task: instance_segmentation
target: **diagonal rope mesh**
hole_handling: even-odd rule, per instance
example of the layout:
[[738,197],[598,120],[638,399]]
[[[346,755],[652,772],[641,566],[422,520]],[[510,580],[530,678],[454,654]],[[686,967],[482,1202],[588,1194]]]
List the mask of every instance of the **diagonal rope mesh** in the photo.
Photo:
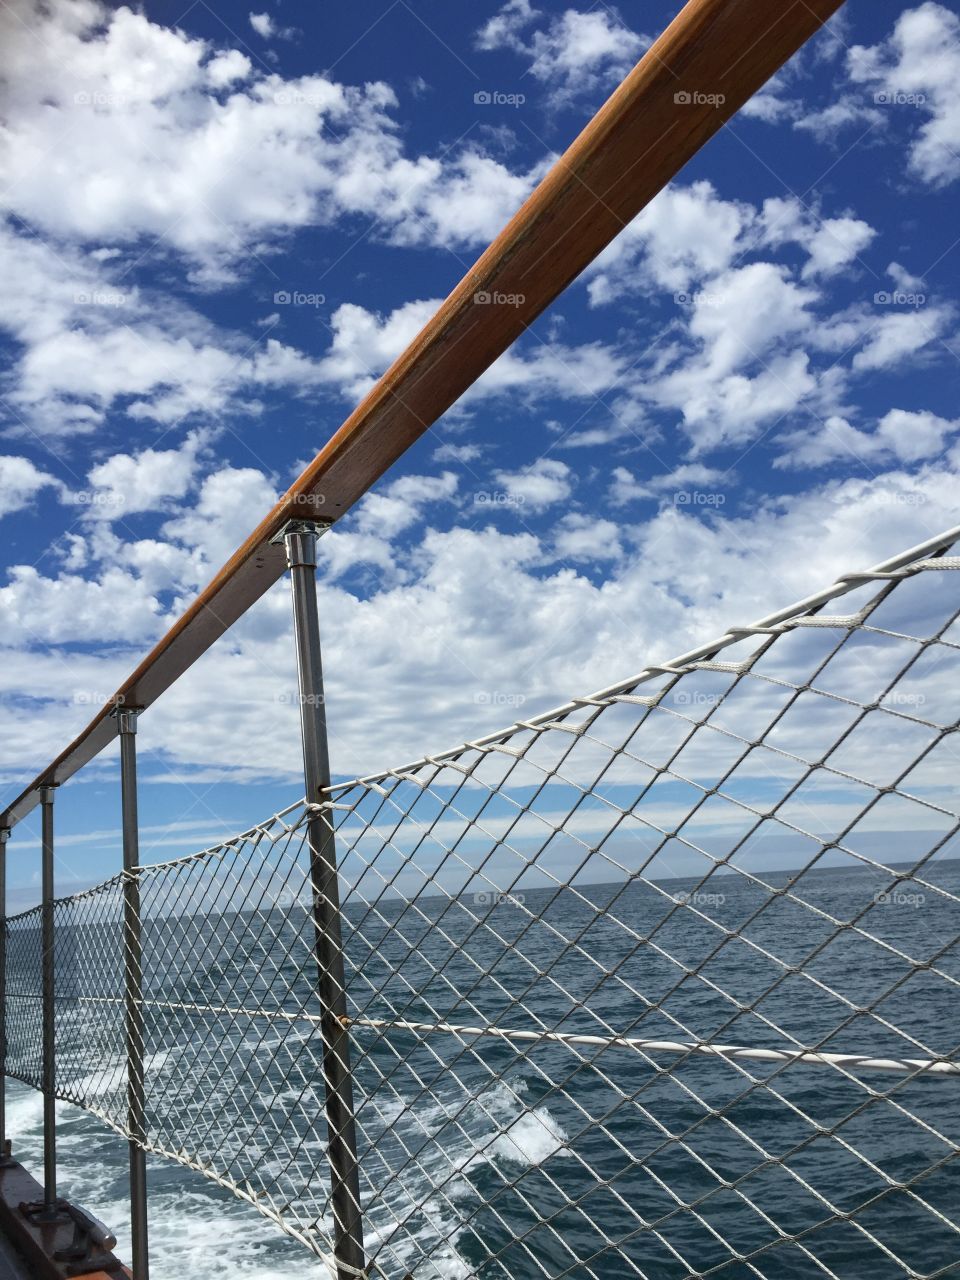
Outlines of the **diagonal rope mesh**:
[[[936,1277],[960,1266],[960,873],[956,779],[960,660],[960,557],[944,552],[845,580],[833,594],[598,694],[454,751],[332,789],[322,810],[301,804],[211,851],[140,870],[148,1148],[189,1165],[240,1194],[323,1257],[332,1236],[308,825],[321,811],[336,829],[364,1237],[372,1274],[421,1277],[725,1277]],[[122,877],[57,904],[57,1092],[126,1134]],[[39,911],[8,921],[8,1071],[40,1086]]]

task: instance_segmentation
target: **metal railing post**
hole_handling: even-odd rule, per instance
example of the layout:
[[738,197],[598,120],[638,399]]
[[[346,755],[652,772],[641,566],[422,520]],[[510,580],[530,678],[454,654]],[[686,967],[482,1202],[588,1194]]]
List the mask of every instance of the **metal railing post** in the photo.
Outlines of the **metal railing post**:
[[54,786],[44,785],[40,794],[42,813],[42,900],[41,923],[42,971],[42,1073],[44,1160],[44,1214],[56,1217],[57,1212],[57,1181],[55,1115],[56,1062],[55,1030],[56,1024],[55,991],[54,846]]
[[7,928],[6,879],[6,849],[10,834],[9,828],[0,828],[0,1163],[9,1156],[11,1147],[6,1132],[6,1077],[7,1055],[6,1005],[6,950]]
[[[308,825],[323,1053],[322,1057],[334,1227],[334,1254],[338,1280],[351,1280],[365,1269],[349,1038],[345,1023],[347,1012],[341,930],[339,889],[334,832],[328,810],[317,812]],[[307,803],[320,804],[330,781],[316,587],[316,528],[296,521],[285,528],[283,535],[291,581],[299,686],[303,758]]]
[[139,839],[136,740],[138,710],[121,708],[117,712],[120,747],[124,888],[124,968],[127,1068],[127,1123],[129,1135],[129,1177],[131,1224],[131,1261],[133,1280],[148,1280],[149,1273],[147,1208],[145,1087],[144,1070],[144,1018],[142,1000],[142,950],[139,881],[137,871],[139,864]]

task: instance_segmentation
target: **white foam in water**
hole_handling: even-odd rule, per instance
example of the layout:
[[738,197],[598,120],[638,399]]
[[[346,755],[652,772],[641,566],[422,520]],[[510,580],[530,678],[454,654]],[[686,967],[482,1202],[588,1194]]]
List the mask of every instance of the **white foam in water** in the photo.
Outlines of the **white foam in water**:
[[540,1165],[552,1156],[569,1156],[571,1152],[567,1148],[567,1136],[550,1115],[546,1107],[539,1107],[520,1116],[488,1149],[488,1154],[509,1162],[530,1165]]
[[[443,1133],[444,1150],[429,1144],[404,1177],[405,1186],[388,1186],[367,1210],[368,1243],[374,1249],[384,1244],[384,1262],[402,1265],[415,1276],[467,1280],[474,1270],[457,1250],[459,1221],[475,1209],[479,1193],[470,1180],[469,1169],[491,1163],[536,1166],[553,1157],[569,1155],[567,1136],[544,1104],[528,1109],[523,1105],[524,1083],[501,1081],[462,1110],[464,1097],[459,1089],[408,1111],[403,1098],[375,1098],[374,1107],[386,1132],[396,1125],[419,1147],[427,1135],[458,1115],[457,1130],[466,1141],[453,1144],[453,1131]],[[207,1280],[290,1280],[330,1280],[333,1271],[327,1259],[318,1259],[243,1202],[169,1162],[150,1158],[150,1242],[153,1280],[177,1280],[184,1274],[203,1274]],[[63,1190],[109,1222],[118,1235],[118,1254],[129,1257],[129,1207],[126,1197],[127,1144],[106,1132],[98,1120],[75,1108],[57,1103],[60,1181]],[[42,1098],[38,1092],[10,1081],[8,1116],[18,1155],[34,1171],[42,1165]],[[88,1083],[95,1092],[101,1081],[92,1075]],[[162,1069],[164,1053],[151,1065]]]
[[[151,1186],[149,1221],[152,1280],[178,1280],[185,1274],[203,1275],[206,1280],[291,1280],[330,1280],[329,1268],[248,1205],[167,1161],[148,1159],[148,1182]],[[126,1199],[127,1147],[123,1140],[108,1133],[99,1121],[74,1107],[57,1103],[59,1188],[108,1223],[118,1236],[117,1254],[129,1259],[129,1206]],[[13,1137],[16,1155],[35,1176],[42,1166],[42,1098],[39,1093],[13,1081],[8,1082],[8,1131]]]

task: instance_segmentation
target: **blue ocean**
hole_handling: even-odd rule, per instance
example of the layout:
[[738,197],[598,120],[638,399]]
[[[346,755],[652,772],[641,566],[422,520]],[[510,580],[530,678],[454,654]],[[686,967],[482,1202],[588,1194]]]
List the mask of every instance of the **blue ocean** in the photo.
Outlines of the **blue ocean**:
[[[367,1253],[387,1277],[656,1278],[891,1280],[960,1270],[960,1075],[938,1076],[644,1050],[614,1040],[691,1041],[786,1051],[801,1046],[895,1060],[957,1055],[960,968],[960,862],[944,861],[925,867],[922,881],[857,866],[766,875],[762,884],[732,873],[707,880],[586,884],[347,906],[344,919],[361,1180]],[[147,994],[159,1003],[147,1021],[148,1108],[152,1140],[171,1152],[179,1146],[306,1233],[324,1226],[326,1177],[318,1031],[314,1025],[246,1016],[251,1005],[292,1011],[310,1000],[311,966],[295,964],[296,927],[262,912],[251,944],[252,921],[241,912],[212,921],[157,920],[146,930],[151,952],[178,958],[146,974]],[[189,1274],[257,1280],[330,1275],[328,1264],[223,1188],[171,1159],[150,1156],[151,1273],[158,1280]],[[96,1117],[63,1102],[58,1107],[61,1190],[109,1221],[127,1251],[126,1144]],[[110,1036],[91,1057],[91,1005],[81,1037],[76,1012],[104,977],[86,978],[82,965],[61,978],[62,1018],[64,1090],[111,1115],[122,1102],[122,1061]],[[40,1095],[11,1081],[8,1129],[19,1157],[35,1171],[41,1167]],[[524,1042],[474,1034],[483,1025],[537,1033]],[[189,1005],[230,1009],[214,1019]],[[78,927],[73,946],[82,954],[86,924]],[[379,1024],[422,1023],[428,1031]]]

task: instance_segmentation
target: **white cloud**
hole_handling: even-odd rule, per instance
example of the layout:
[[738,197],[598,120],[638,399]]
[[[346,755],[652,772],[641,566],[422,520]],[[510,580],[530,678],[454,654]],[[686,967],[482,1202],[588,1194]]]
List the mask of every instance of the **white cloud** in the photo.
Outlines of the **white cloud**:
[[603,562],[619,559],[623,552],[620,542],[618,525],[609,520],[576,513],[570,513],[561,519],[553,535],[553,548],[556,559],[577,563]]
[[666,496],[671,497],[677,506],[693,505],[682,500],[689,497],[691,491],[717,493],[732,483],[731,473],[718,468],[713,468],[700,463],[686,463],[668,472],[641,480],[622,465],[614,468],[608,497],[614,507],[622,507],[639,500],[657,499]]
[[943,6],[931,0],[900,14],[888,39],[872,47],[854,46],[847,56],[847,70],[851,80],[873,94],[877,104],[912,132],[909,156],[910,168],[931,186],[942,186],[960,177],[960,16]]
[[92,431],[119,402],[131,418],[171,423],[188,414],[216,415],[229,404],[239,411],[238,390],[253,379],[248,340],[220,332],[190,308],[114,281],[112,260],[103,261],[17,233],[0,223],[0,267],[9,290],[0,325],[19,345],[19,358],[11,362],[4,379],[7,402],[14,412],[12,427],[18,430],[20,418],[44,434],[65,435]]
[[28,508],[37,494],[44,488],[52,487],[59,488],[59,483],[54,477],[39,469],[27,458],[11,455],[0,455],[0,517]]
[[505,492],[513,505],[533,513],[542,512],[555,503],[566,500],[572,492],[572,471],[565,463],[551,459],[542,459],[526,468],[517,472],[499,471],[495,474],[495,481]]
[[335,385],[349,398],[360,399],[370,388],[376,379],[408,345],[431,317],[441,303],[438,299],[410,301],[384,316],[354,304],[345,304],[337,308],[331,318],[332,341],[321,362],[309,361],[271,339],[262,354],[255,357],[258,380],[272,383],[279,370],[281,383],[290,380],[290,370],[284,369],[283,356],[287,356],[300,364],[304,381],[313,380]]
[[[650,407],[680,412],[682,430],[692,440],[694,456],[722,446],[751,442],[761,430],[791,416],[805,405],[821,418],[843,416],[854,377],[938,356],[937,344],[945,344],[954,313],[950,305],[928,302],[919,280],[894,262],[887,270],[905,299],[875,289],[871,279],[864,300],[836,311],[822,281],[872,268],[864,257],[876,237],[875,228],[849,211],[825,218],[793,196],[766,199],[760,207],[721,199],[709,183],[699,182],[689,187],[664,191],[601,258],[587,286],[594,306],[634,291],[673,290],[674,316],[635,365],[625,360],[616,383],[615,416],[624,423]],[[789,264],[763,260],[771,252],[797,248],[803,256]]]
[[672,185],[658,194],[596,261],[586,274],[591,305],[605,305],[628,293],[656,288],[670,294],[687,293],[699,282],[709,282],[752,252],[796,244],[808,255],[800,275],[805,279],[834,275],[850,265],[869,245],[877,233],[868,223],[849,214],[824,219],[794,197],[767,199],[759,209],[746,202],[722,199],[709,181],[701,180],[688,186]]
[[815,320],[809,309],[818,294],[790,280],[785,270],[764,261],[732,269],[713,280],[709,291],[697,296],[687,328],[695,349],[685,360],[648,385],[647,392],[661,407],[681,410],[685,429],[693,437],[695,453],[727,443],[741,443],[751,438],[759,426],[795,409],[817,386],[804,350],[783,350],[806,333]]
[[649,37],[637,35],[623,24],[614,10],[608,7],[585,12],[569,9],[551,20],[545,28],[525,35],[524,31],[543,15],[525,0],[512,0],[478,32],[477,45],[484,50],[507,48],[529,59],[528,72],[545,86],[553,104],[569,102],[579,97],[594,97],[617,86],[650,43]]
[[251,74],[252,66],[250,60],[238,50],[233,49],[215,55],[207,65],[207,77],[211,85],[216,89],[222,89],[246,78]]
[[197,502],[193,509],[166,522],[162,528],[162,535],[170,540],[201,551],[204,561],[212,573],[222,567],[248,534],[251,528],[267,515],[277,500],[276,487],[261,472],[251,468],[224,467],[203,479]]
[[92,489],[83,495],[84,504],[89,506],[92,515],[106,519],[117,519],[129,514],[162,509],[172,500],[184,498],[196,479],[198,453],[203,440],[196,434],[191,434],[179,449],[162,450],[146,449],[134,454],[115,454],[91,469],[87,475]]
[[834,275],[857,259],[875,237],[876,231],[864,220],[849,217],[822,220],[811,233],[806,246],[810,256],[801,273],[804,280],[816,276],[825,277]]
[[478,31],[476,43],[479,49],[487,51],[505,48],[523,52],[525,48],[522,35],[525,28],[542,15],[540,11],[534,8],[529,0],[508,0],[507,4]]
[[589,298],[593,305],[606,304],[623,294],[649,283],[669,293],[687,290],[692,282],[725,270],[742,247],[742,237],[754,218],[752,207],[741,202],[722,200],[711,183],[703,179],[688,186],[671,185],[658,194],[602,254],[587,272]]
[[445,443],[434,450],[433,459],[438,462],[456,462],[462,464],[468,464],[477,460],[482,457],[483,451],[479,444],[467,444],[459,445],[451,443]]
[[739,114],[747,118],[755,119],[771,124],[795,118],[801,108],[798,101],[782,97],[782,85],[775,76],[772,81],[762,87],[741,106]]
[[15,564],[10,568],[8,585],[0,588],[0,615],[3,619],[4,643],[8,645],[63,644],[78,641],[125,642],[144,641],[157,635],[162,612],[159,604],[136,575],[118,568],[107,568],[97,580],[89,580],[79,574],[64,572],[53,578],[44,577],[35,567]]
[[843,95],[839,100],[820,110],[799,110],[792,125],[797,130],[811,133],[820,142],[834,142],[841,131],[849,127],[858,126],[865,132],[886,123],[886,118],[878,107],[865,104],[861,96]]
[[289,79],[251,71],[249,60],[236,50],[218,51],[209,43],[154,23],[129,9],[56,1],[25,13],[23,32],[12,29],[6,61],[5,208],[49,235],[124,245],[148,238],[157,252],[173,249],[192,261],[195,280],[216,284],[291,230],[356,214],[376,221],[382,238],[405,244],[472,245],[490,240],[527,194],[541,168],[522,175],[468,148],[443,159],[406,156],[391,113],[397,102],[391,89],[379,82],[353,89],[318,75]]
[[935,458],[941,454],[949,441],[960,429],[960,419],[950,421],[928,411],[911,411],[892,409],[885,414],[870,432],[855,427],[843,417],[832,416],[816,430],[798,431],[784,439],[788,451],[775,461],[777,467],[819,467],[835,461],[887,464],[894,462],[913,464]]
[[254,13],[252,12],[248,15],[250,24],[254,31],[264,39],[268,39],[274,32],[274,24],[272,19],[268,13]]
[[953,314],[952,308],[944,305],[931,305],[921,309],[893,310],[870,325],[865,343],[852,359],[853,369],[862,372],[891,368],[914,356],[933,342],[945,331]]
[[[654,661],[665,660],[737,623],[746,623],[827,583],[852,568],[865,567],[955,522],[957,471],[939,460],[911,475],[895,470],[869,480],[832,481],[768,500],[758,498],[748,515],[705,521],[671,504],[640,525],[619,521],[615,533],[626,551],[600,583],[577,571],[571,556],[552,564],[553,541],[571,537],[573,554],[600,553],[609,530],[570,519],[566,509],[540,533],[507,534],[491,529],[426,530],[419,540],[414,574],[361,600],[334,585],[321,584],[321,609],[333,768],[348,775],[399,763],[494,727],[515,714],[491,693],[523,697],[522,716],[608,684]],[[242,776],[285,776],[293,796],[301,784],[288,592],[281,584],[143,718],[143,750],[163,751],[173,770],[229,767]],[[12,595],[0,592],[3,635],[28,636],[23,623],[35,623],[51,645],[77,634],[102,639],[150,629],[150,599],[134,573],[111,570],[117,577],[58,584],[21,574]],[[66,698],[30,715],[30,727],[13,720],[0,743],[0,761],[17,768],[44,763],[62,742],[65,719],[77,729],[77,708]],[[17,688],[65,698],[73,680],[100,693],[111,691],[138,654],[128,653],[98,674],[88,662],[51,683],[49,654],[18,656]],[[218,511],[241,505],[245,529],[252,515],[235,477],[226,476],[224,491],[208,491],[198,533],[205,534]]]
[[457,477],[450,471],[437,476],[419,475],[402,476],[365,496],[359,504],[354,522],[361,533],[374,535],[389,540],[421,519],[425,513],[444,503],[449,503],[455,497],[458,486]]

